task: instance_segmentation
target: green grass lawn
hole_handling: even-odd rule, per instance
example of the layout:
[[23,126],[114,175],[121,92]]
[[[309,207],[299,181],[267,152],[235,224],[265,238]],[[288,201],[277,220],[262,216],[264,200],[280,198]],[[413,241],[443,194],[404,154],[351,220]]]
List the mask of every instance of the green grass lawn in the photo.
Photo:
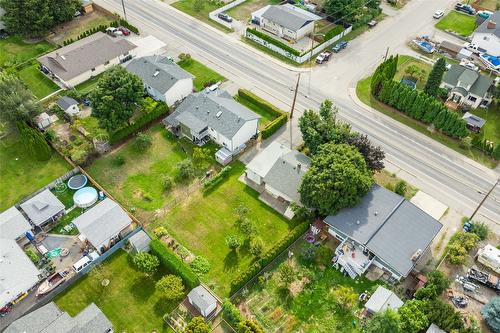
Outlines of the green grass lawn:
[[[428,76],[432,69],[432,65],[423,62],[413,57],[404,55],[400,55],[398,58],[398,66],[395,78],[396,81],[400,81],[403,78],[407,78],[413,80],[417,80],[417,89],[423,89]],[[411,77],[404,71],[410,66],[414,66],[418,67],[421,71],[421,76]]]
[[259,106],[253,103],[247,99],[241,98],[238,95],[234,96],[234,97],[236,101],[245,106],[256,113],[262,117],[259,122],[259,125],[260,129],[264,128],[265,126],[278,117],[278,115],[276,114],[263,109]]
[[226,80],[226,78],[211,69],[199,62],[193,59],[186,61],[179,61],[178,65],[195,76],[194,83],[194,87],[197,91],[201,91],[208,84]]
[[79,233],[77,228],[75,227],[68,232],[67,232],[64,228],[71,223],[76,218],[82,214],[83,214],[84,210],[78,207],[76,207],[73,209],[58,220],[58,222],[52,228],[49,232],[49,233],[66,235],[76,235]]
[[474,30],[476,26],[476,17],[455,11],[450,11],[447,15],[440,20],[435,26],[439,29],[445,31],[452,31],[466,37],[470,36]]
[[[119,250],[99,266],[102,278],[97,278],[98,274],[89,273],[56,298],[55,302],[63,311],[67,311],[70,316],[74,316],[91,303],[95,303],[112,323],[115,332],[172,332],[161,318],[164,314],[173,310],[177,304],[163,299],[160,292],[155,289],[155,283],[165,272],[159,272],[152,279],[135,270],[131,263],[131,258],[124,250]],[[110,279],[109,286],[103,287],[99,282],[103,279]]]
[[69,188],[67,188],[62,192],[58,192],[55,188],[51,190],[54,195],[63,203],[66,209],[70,208],[74,205],[73,196],[76,191]]
[[209,19],[209,13],[223,6],[224,4],[222,1],[220,6],[215,3],[216,2],[206,1],[203,2],[203,8],[199,11],[195,11],[193,7],[194,0],[181,0],[170,4],[175,8],[191,16],[225,32],[230,32],[233,30],[228,28],[223,25]]
[[192,194],[180,204],[170,209],[165,216],[154,222],[152,227],[163,226],[182,244],[197,255],[207,258],[211,265],[211,269],[202,279],[214,288],[220,297],[228,297],[231,280],[248,267],[254,261],[254,257],[248,252],[248,243],[244,244],[237,252],[230,251],[225,242],[226,236],[238,233],[235,226],[236,216],[233,209],[243,204],[250,210],[248,216],[254,223],[257,230],[256,235],[263,239],[266,249],[271,248],[275,243],[286,235],[291,227],[295,225],[295,221],[290,222],[258,199],[258,193],[237,179],[244,173],[245,166],[238,161],[231,164],[232,168],[228,179],[213,191],[204,194],[200,191]]
[[29,44],[24,42],[21,37],[16,36],[12,36],[5,39],[0,39],[0,67],[8,67],[13,65],[18,64],[48,52],[54,48],[54,46],[47,42],[43,41],[37,43]]
[[228,10],[227,13],[232,17],[238,20],[245,22],[249,21],[251,18],[251,13],[267,5],[274,4],[278,4],[282,2],[279,0],[247,0],[239,5]]
[[38,161],[30,157],[16,134],[12,134],[0,140],[0,211],[5,210],[29,194],[48,184],[70,170],[71,166],[55,152],[49,161]]
[[500,109],[498,108],[498,104],[493,104],[487,109],[479,109],[471,110],[470,112],[486,120],[486,123],[481,130],[480,135],[486,139],[492,141],[496,144],[500,144]]
[[17,73],[21,79],[37,98],[41,99],[52,93],[53,93],[61,88],[55,84],[55,83],[39,71],[38,64],[33,64],[22,69]]
[[78,120],[81,125],[85,130],[89,132],[91,136],[95,138],[96,137],[100,135],[108,135],[108,131],[104,129],[99,127],[98,119],[94,117],[90,116],[85,118]]
[[86,94],[90,93],[96,86],[99,79],[103,74],[104,72],[94,77],[75,86],[75,89],[80,93],[85,95]]

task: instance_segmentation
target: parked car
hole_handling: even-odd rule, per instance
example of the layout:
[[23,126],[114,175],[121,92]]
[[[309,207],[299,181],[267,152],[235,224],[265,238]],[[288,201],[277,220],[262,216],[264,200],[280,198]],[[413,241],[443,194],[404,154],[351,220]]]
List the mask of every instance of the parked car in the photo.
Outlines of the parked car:
[[372,20],[368,22],[367,25],[371,28],[375,27],[377,25],[378,21],[374,20]]
[[492,14],[493,16],[493,12],[487,10],[477,11],[477,16],[480,16],[481,18],[488,19]]
[[460,3],[457,3],[455,6],[455,10],[465,13],[469,15],[475,15],[476,12],[474,8],[473,8],[469,5],[464,4]]
[[341,51],[341,50],[346,48],[348,44],[348,42],[346,41],[342,41],[338,43],[332,48],[333,53],[334,52],[337,53]]
[[74,13],[74,17],[84,16],[83,15],[83,13],[81,11],[77,11]]
[[317,64],[321,64],[329,61],[332,54],[331,52],[327,51],[321,53],[317,56],[316,61]]
[[75,271],[77,273],[81,271],[99,257],[99,254],[95,251],[92,252],[84,256],[73,265],[73,268]]
[[232,17],[225,13],[222,12],[218,14],[218,18],[219,18],[224,21],[231,23],[233,21]]
[[433,18],[438,19],[439,19],[444,16],[444,11],[442,10],[438,10],[434,13]]
[[129,36],[131,34],[130,30],[124,27],[119,27],[118,30],[125,36]]
[[106,29],[106,33],[111,36],[114,37],[116,37],[116,33],[115,33],[117,30],[117,28],[113,27],[109,27],[107,28]]

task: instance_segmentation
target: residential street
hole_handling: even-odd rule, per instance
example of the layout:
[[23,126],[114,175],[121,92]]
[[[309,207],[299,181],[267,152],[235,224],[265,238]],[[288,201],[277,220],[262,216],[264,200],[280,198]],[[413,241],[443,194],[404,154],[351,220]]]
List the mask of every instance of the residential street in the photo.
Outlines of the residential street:
[[[250,47],[239,40],[236,34],[225,34],[157,0],[126,1],[127,19],[147,34],[153,35],[167,43],[168,52],[173,54],[181,52],[189,53],[239,85],[251,90],[281,107],[289,109],[298,72],[302,73],[296,112],[294,116],[295,122],[305,108],[317,108],[320,102],[327,98],[332,99],[339,107],[341,117],[353,125],[354,129],[367,134],[376,144],[380,144],[386,152],[388,170],[396,172],[402,178],[438,199],[463,216],[470,215],[499,176],[499,168],[491,170],[461,155],[423,135],[362,104],[356,99],[354,89],[358,80],[372,72],[384,55],[388,46],[390,53],[413,54],[406,45],[408,41],[417,35],[434,35],[434,25],[433,12],[438,9],[448,9],[456,2],[452,0],[413,0],[403,9],[397,12],[392,11],[388,17],[374,28],[352,41],[347,49],[334,57],[328,65],[314,67],[309,81],[309,69],[298,69],[282,64]],[[500,233],[500,188],[497,186],[476,216],[478,220],[486,221]],[[114,12],[121,13],[121,2],[117,0],[96,0],[98,4]],[[289,142],[289,132],[282,131],[278,140]],[[297,124],[293,128],[295,146],[299,143]]]

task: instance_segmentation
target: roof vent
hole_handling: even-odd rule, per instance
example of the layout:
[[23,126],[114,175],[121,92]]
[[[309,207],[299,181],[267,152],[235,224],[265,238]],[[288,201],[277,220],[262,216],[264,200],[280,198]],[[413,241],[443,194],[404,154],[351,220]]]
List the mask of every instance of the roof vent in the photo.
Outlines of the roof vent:
[[357,225],[360,225],[360,221],[358,219],[356,222]]
[[423,250],[419,249],[412,255],[411,260],[414,262],[416,262],[422,253],[422,251]]
[[302,169],[301,168],[301,163],[298,163],[297,166],[298,170]]
[[158,70],[156,70],[153,75],[153,77],[157,77],[159,75],[160,71]]
[[195,109],[199,109],[199,106],[195,106]]
[[378,216],[378,213],[380,212],[376,211],[375,211],[374,215],[377,216]]
[[216,115],[217,119],[218,117],[219,119],[222,114],[222,111],[219,111]]
[[487,25],[487,29],[496,29],[496,22],[491,20],[490,20]]

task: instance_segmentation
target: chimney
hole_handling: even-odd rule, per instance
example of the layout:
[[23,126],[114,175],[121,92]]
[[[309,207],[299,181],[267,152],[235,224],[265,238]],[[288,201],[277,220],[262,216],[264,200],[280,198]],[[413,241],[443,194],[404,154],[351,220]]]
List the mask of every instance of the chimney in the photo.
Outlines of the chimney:
[[491,20],[487,23],[487,29],[496,29],[496,22]]
[[301,168],[301,163],[298,163],[297,166],[298,170],[302,169]]

